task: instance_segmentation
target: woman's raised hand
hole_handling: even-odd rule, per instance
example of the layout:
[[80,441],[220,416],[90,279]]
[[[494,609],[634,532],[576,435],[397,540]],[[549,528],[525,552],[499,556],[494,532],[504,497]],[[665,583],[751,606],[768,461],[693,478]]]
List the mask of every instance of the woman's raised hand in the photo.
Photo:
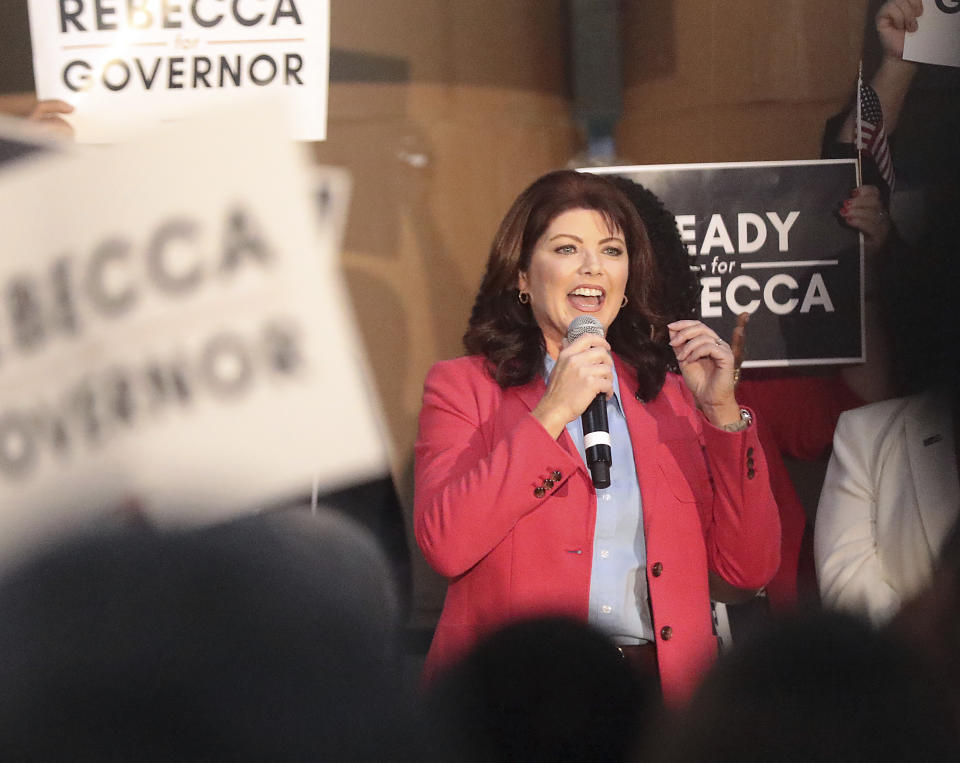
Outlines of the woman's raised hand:
[[739,409],[734,393],[734,354],[729,344],[718,337],[714,331],[700,321],[690,320],[681,320],[668,324],[671,345],[676,355],[683,378],[700,408],[711,423],[720,426],[736,423],[740,419]]
[[580,416],[598,394],[602,393],[608,396],[612,394],[613,362],[608,342],[599,335],[585,334],[572,343],[565,345],[559,353],[545,393],[532,413],[553,437],[559,437],[567,423]]

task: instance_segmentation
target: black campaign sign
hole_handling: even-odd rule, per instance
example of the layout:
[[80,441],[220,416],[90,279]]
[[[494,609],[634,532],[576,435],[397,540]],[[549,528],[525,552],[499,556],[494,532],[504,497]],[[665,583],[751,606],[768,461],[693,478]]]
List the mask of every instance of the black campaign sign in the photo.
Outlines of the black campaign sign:
[[826,160],[783,163],[715,164],[618,167],[590,171],[625,176],[652,190],[676,217],[679,231],[701,282],[701,318],[721,336],[730,339],[740,312],[751,313],[747,337],[747,366],[777,366],[863,361],[863,308],[862,251],[858,232],[846,225],[838,211],[856,185],[854,160]]

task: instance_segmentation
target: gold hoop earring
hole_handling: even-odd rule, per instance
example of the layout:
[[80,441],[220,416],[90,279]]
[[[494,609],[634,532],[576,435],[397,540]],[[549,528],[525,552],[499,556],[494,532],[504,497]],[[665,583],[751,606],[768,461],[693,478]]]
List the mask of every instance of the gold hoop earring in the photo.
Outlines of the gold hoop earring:
[[624,294],[621,305],[621,309],[625,307],[628,303],[628,297]]
[[530,300],[529,292],[523,291],[519,291],[518,296],[518,301],[522,304],[528,304]]

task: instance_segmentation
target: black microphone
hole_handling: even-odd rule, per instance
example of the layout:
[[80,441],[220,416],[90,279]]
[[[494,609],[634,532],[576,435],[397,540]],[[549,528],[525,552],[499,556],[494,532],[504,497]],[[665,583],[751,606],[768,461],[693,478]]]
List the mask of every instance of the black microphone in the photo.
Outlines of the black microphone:
[[[611,448],[606,406],[606,396],[600,392],[581,415],[586,461],[595,488],[608,488],[610,484]],[[592,334],[603,337],[605,332],[600,321],[589,315],[582,315],[575,318],[569,325],[567,335],[568,341],[572,342],[586,334]]]

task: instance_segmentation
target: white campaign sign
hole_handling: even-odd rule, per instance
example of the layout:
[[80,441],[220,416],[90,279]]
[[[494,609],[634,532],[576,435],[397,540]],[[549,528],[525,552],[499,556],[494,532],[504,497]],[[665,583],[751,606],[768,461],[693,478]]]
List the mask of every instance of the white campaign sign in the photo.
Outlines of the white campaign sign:
[[960,0],[923,0],[923,12],[917,20],[918,31],[905,33],[904,58],[912,61],[956,67],[960,67]]
[[[207,522],[309,496],[315,479],[321,492],[389,474],[389,465],[377,407],[348,302],[336,242],[342,231],[350,180],[338,169],[309,172],[303,155],[262,112],[219,115],[215,123],[171,125],[149,140],[63,155],[37,154],[0,173],[0,407],[0,556],[27,539],[131,502],[161,522]],[[318,187],[328,201],[317,213]]]
[[42,99],[63,99],[77,108],[71,117],[78,142],[112,142],[123,139],[144,124],[178,119],[199,107],[224,106],[239,99],[252,99],[266,93],[275,98],[290,121],[290,136],[299,140],[325,140],[329,53],[329,0],[28,0],[37,95]]

